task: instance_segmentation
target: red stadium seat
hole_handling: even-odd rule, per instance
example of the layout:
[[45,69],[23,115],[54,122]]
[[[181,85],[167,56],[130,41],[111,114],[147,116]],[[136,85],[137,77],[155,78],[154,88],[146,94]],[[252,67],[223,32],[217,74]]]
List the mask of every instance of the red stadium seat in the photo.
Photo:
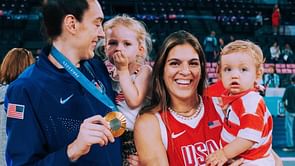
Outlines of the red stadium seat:
[[210,68],[211,67],[211,63],[209,62],[206,63],[206,68]]
[[217,67],[217,63],[213,62],[215,63],[212,63],[212,67]]
[[273,66],[275,64],[271,63],[265,63],[264,66],[264,68],[269,68],[269,66]]
[[208,73],[208,78],[212,78],[213,77],[213,73]]
[[208,69],[210,70],[209,71],[212,73],[216,73],[216,68],[212,67]]
[[290,64],[286,64],[286,66],[288,69],[292,69],[292,65]]
[[292,70],[290,69],[282,69],[281,72],[281,74],[291,74],[292,72]]

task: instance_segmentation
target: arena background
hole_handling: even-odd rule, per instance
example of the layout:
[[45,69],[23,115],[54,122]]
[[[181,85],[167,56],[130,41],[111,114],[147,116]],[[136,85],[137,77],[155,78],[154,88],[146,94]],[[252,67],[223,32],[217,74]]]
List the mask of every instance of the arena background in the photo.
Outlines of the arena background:
[[[285,87],[289,85],[289,79],[291,74],[295,74],[295,61],[287,64],[279,61],[274,64],[270,59],[270,53],[269,49],[273,42],[277,41],[282,50],[286,43],[289,43],[293,51],[295,47],[295,0],[123,0],[99,0],[105,15],[105,21],[116,15],[125,13],[138,19],[144,22],[152,36],[154,50],[150,56],[151,61],[156,57],[158,48],[166,36],[172,32],[182,29],[190,32],[197,36],[202,45],[205,37],[209,35],[211,31],[215,31],[217,39],[223,38],[226,44],[232,39],[247,39],[252,41],[259,45],[262,49],[266,59],[265,68],[271,65],[275,65],[277,73],[280,75],[280,88],[267,88],[266,91],[265,101],[274,118],[273,143],[273,147],[275,150],[284,161],[284,165],[295,165],[295,152],[285,152],[281,149],[286,146],[285,138],[284,119],[284,109],[281,100]],[[22,47],[31,50],[36,56],[40,50],[46,43],[46,38],[42,32],[42,17],[41,10],[42,0],[0,0],[0,62],[9,49],[16,47]],[[281,16],[281,20],[278,34],[274,34],[271,23],[271,17],[275,3],[279,5]],[[210,82],[214,82],[217,78],[216,69],[217,64],[213,62],[207,64],[208,77]],[[263,24],[259,23],[256,17],[260,11],[261,12]],[[264,71],[268,74],[268,69]],[[293,58],[295,59],[294,53]]]

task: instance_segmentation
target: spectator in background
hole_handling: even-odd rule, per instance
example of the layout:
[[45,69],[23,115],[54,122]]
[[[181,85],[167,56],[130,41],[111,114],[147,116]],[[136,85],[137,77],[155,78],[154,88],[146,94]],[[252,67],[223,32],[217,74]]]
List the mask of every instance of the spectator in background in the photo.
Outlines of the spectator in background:
[[281,16],[280,11],[278,4],[277,3],[274,7],[273,12],[271,18],[272,20],[273,34],[276,35],[278,34],[278,31],[279,29]]
[[22,48],[13,48],[6,54],[1,65],[0,76],[0,141],[0,164],[1,166],[6,165],[5,158],[5,149],[7,140],[6,131],[6,114],[4,110],[3,103],[4,105],[4,97],[9,84],[17,78],[20,73],[21,73],[30,65],[35,62],[32,52]]
[[284,63],[294,63],[294,55],[289,43],[285,43],[285,46],[281,53],[282,61]]
[[265,74],[264,77],[263,82],[265,87],[268,88],[275,88],[279,87],[280,83],[280,78],[278,74],[276,74],[275,65],[270,65],[268,69],[268,74]]
[[280,49],[279,45],[277,41],[274,41],[272,46],[270,48],[270,59],[271,63],[277,63],[279,61],[280,57]]
[[205,54],[207,62],[214,62],[214,61],[216,58],[217,54],[216,49],[217,51],[217,40],[215,36],[215,31],[211,31],[210,35],[206,37],[203,43],[204,49]]
[[286,110],[285,113],[285,123],[286,135],[286,139],[287,147],[283,148],[283,151],[295,151],[295,149],[293,139],[293,126],[295,115],[295,96],[294,98],[295,90],[295,75],[294,73],[291,77],[291,85],[288,86],[285,91],[282,100],[283,102]]
[[215,59],[215,62],[218,62],[220,57],[220,53],[224,47],[225,46],[225,42],[224,42],[223,38],[219,38],[218,40],[218,44],[217,55]]
[[232,34],[231,36],[230,34],[228,43],[235,41],[235,38]]
[[258,12],[258,13],[255,18],[255,25],[260,26],[264,25],[263,24],[263,19],[262,12]]

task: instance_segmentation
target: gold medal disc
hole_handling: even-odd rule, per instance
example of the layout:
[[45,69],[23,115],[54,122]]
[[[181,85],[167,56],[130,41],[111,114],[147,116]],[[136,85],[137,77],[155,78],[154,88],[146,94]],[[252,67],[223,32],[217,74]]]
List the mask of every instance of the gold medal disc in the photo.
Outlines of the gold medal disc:
[[120,112],[110,112],[103,118],[110,123],[111,132],[114,137],[118,137],[122,135],[124,132],[126,128],[126,119],[124,115]]

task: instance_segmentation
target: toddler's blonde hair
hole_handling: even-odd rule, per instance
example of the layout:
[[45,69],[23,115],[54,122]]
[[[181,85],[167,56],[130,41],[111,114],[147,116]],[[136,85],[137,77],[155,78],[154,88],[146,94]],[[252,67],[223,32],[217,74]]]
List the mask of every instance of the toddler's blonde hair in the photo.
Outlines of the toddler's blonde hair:
[[257,71],[261,70],[262,71],[261,76],[263,73],[263,64],[265,60],[263,56],[263,53],[260,47],[252,42],[247,40],[248,41],[240,40],[236,40],[226,45],[222,50],[220,54],[222,56],[233,53],[240,52],[245,53],[253,57]]
[[145,58],[150,54],[150,53],[152,49],[152,43],[150,35],[147,31],[147,30],[144,23],[137,20],[125,14],[121,15],[118,15],[111,19],[105,22],[103,26],[104,27],[104,31],[107,32],[107,30],[111,29],[116,26],[123,26],[128,28],[135,32],[137,34],[137,38],[140,45],[142,45],[145,51],[144,59]]

